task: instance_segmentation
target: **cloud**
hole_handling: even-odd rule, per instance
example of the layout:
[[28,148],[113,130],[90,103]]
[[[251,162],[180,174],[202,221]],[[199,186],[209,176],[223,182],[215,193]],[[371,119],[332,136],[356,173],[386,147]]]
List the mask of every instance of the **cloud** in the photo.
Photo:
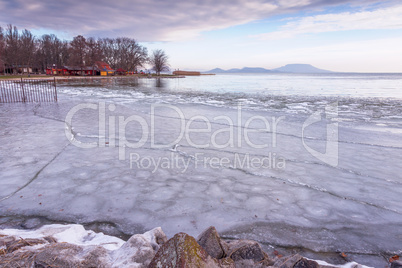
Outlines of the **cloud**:
[[132,36],[147,41],[167,41],[175,39],[183,39],[194,36],[203,31],[225,28],[234,25],[246,23],[262,17],[266,14],[272,13],[278,6],[261,0],[245,1],[236,0],[232,1],[227,0],[219,1],[206,0],[190,1],[181,0],[175,1],[150,0],[142,1],[119,1],[101,0],[97,1],[65,0],[39,0],[26,2],[21,0],[10,1],[6,0],[0,0],[0,6],[2,6],[2,14],[0,20],[0,25],[11,23],[21,28],[36,29],[50,29],[58,31],[67,31],[73,35],[80,34],[91,36]]
[[402,29],[402,5],[373,10],[375,11],[365,11],[353,13],[349,12],[345,12],[337,14],[330,14],[310,16],[294,20],[282,26],[280,30],[253,36],[260,39],[269,40],[274,40],[290,38],[304,34],[313,34],[327,32],[355,30],[368,30],[391,29]]
[[[26,28],[32,30],[44,29],[69,33],[71,37],[80,34],[87,36],[104,37],[126,36],[135,38],[140,41],[163,41],[182,40],[194,37],[205,31],[227,28],[231,26],[243,24],[277,14],[307,9],[311,9],[350,2],[357,2],[350,0],[249,0],[189,0],[135,0],[131,1],[125,0],[116,1],[104,0],[93,1],[73,0],[16,0],[12,1],[6,0],[0,0],[1,13],[0,20],[0,25],[4,26],[9,23],[15,25],[21,29]],[[365,2],[380,0],[366,0]]]

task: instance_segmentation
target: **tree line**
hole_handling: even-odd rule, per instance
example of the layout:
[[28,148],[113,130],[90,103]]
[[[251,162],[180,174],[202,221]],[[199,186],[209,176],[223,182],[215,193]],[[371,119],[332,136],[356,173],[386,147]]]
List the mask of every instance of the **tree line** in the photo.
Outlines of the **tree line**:
[[71,41],[61,40],[54,34],[46,34],[39,37],[34,36],[29,30],[25,29],[20,32],[16,26],[9,24],[4,28],[0,26],[0,72],[16,73],[23,68],[35,70],[44,73],[46,68],[54,66],[93,66],[96,61],[102,61],[107,63],[114,69],[122,68],[128,71],[135,71],[139,68],[143,67],[147,64],[151,64],[154,70],[158,73],[169,70],[168,66],[168,58],[163,50],[154,50],[149,57],[147,48],[141,45],[134,39],[126,37],[110,38],[100,38],[96,39],[92,37],[87,38],[81,35],[75,36]]

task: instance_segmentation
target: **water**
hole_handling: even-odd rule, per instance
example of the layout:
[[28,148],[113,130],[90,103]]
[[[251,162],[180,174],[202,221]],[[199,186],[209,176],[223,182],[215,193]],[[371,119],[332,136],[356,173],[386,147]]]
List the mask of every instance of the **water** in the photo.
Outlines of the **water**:
[[359,262],[377,267],[385,262],[380,255],[401,254],[402,205],[400,194],[402,187],[402,138],[402,74],[261,75],[244,74],[190,77],[178,79],[129,79],[70,80],[59,84],[59,104],[4,104],[0,105],[1,145],[1,169],[0,210],[3,216],[43,217],[47,219],[89,224],[99,222],[110,223],[124,233],[140,233],[160,225],[169,237],[180,230],[195,236],[212,224],[228,238],[249,238],[261,242],[267,250],[298,248],[311,257],[329,258],[330,252],[346,252]]
[[200,91],[226,93],[240,93],[264,95],[307,96],[329,96],[362,97],[402,98],[402,74],[351,74],[347,73],[341,74],[336,74],[232,74],[218,75],[206,78],[204,77],[193,77],[183,80],[178,80],[173,83],[167,83],[169,88],[181,91]]
[[[384,74],[333,73],[335,74],[224,74],[208,76],[189,76],[184,79],[163,79],[155,82],[155,80],[135,81],[131,79],[117,80],[113,81],[99,80],[93,86],[99,85],[112,88],[112,84],[118,83],[121,88],[140,90],[146,88],[147,92],[151,89],[156,92],[166,92],[183,94],[190,93],[215,93],[221,94],[228,93],[265,96],[334,96],[370,98],[391,98],[402,99],[402,74],[393,74],[395,73]],[[78,79],[76,85],[80,84]]]

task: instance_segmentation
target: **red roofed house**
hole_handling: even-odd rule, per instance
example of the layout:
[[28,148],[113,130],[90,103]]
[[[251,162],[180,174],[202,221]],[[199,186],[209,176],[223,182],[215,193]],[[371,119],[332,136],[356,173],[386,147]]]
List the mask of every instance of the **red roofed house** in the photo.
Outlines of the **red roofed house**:
[[97,70],[91,67],[70,66],[61,66],[55,67],[57,66],[51,66],[53,67],[48,67],[46,70],[46,74],[49,75],[61,75],[65,76],[66,74],[67,76],[74,75],[72,76],[80,75],[82,76],[93,75],[95,74]]
[[106,63],[101,61],[97,61],[96,63],[95,61],[95,66],[99,69],[101,77],[102,76],[115,75],[115,70],[114,70]]

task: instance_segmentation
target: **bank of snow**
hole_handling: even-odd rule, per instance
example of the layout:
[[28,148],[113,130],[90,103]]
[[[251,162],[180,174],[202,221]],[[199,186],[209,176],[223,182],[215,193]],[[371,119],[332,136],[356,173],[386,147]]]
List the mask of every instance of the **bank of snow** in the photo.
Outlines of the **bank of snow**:
[[55,265],[58,267],[86,267],[85,264],[96,265],[98,267],[142,267],[148,265],[154,255],[159,248],[159,244],[167,241],[166,237],[161,228],[159,227],[143,234],[138,234],[134,235],[126,242],[116,237],[105,235],[102,233],[96,233],[90,230],[85,230],[83,226],[78,224],[66,225],[55,224],[53,225],[46,225],[36,230],[28,230],[8,229],[0,230],[0,249],[4,253],[0,255],[0,265],[4,262],[15,265],[24,265],[20,267],[30,267],[35,264]]

